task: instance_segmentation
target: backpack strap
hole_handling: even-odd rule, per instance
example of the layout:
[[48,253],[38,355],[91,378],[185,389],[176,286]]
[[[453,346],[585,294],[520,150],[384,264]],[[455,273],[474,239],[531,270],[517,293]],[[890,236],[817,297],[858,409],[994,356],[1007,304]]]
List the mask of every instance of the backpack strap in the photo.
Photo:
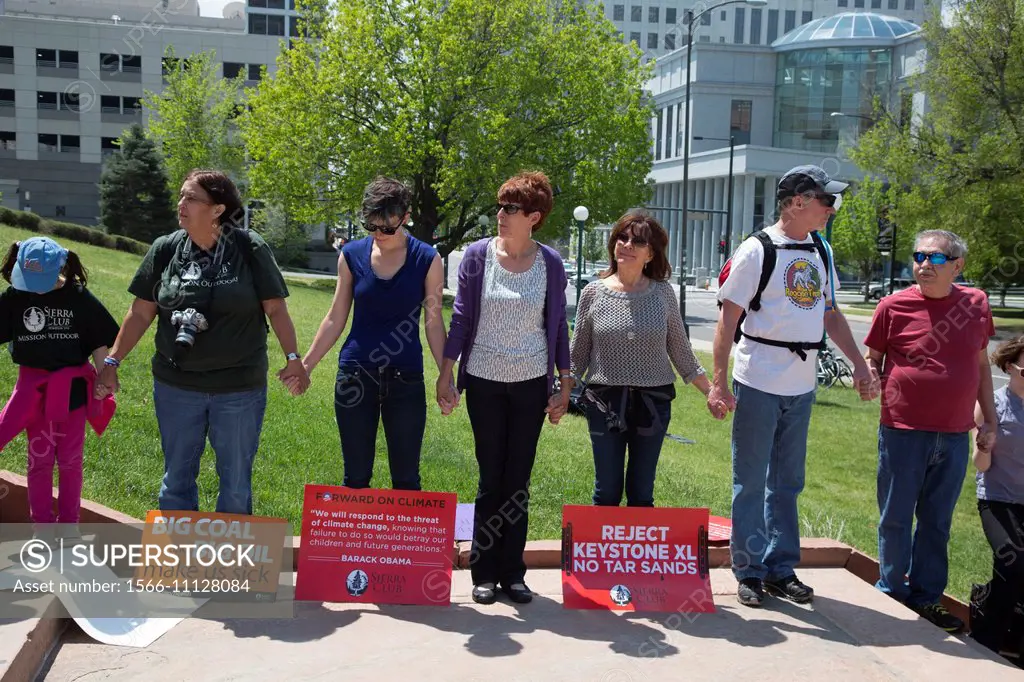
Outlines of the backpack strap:
[[776,246],[767,233],[763,230],[760,230],[751,235],[761,243],[763,250],[763,258],[762,269],[757,289],[748,306],[748,310],[759,311],[761,306],[761,297],[769,282],[776,265],[777,259]]
[[834,283],[831,276],[832,269],[831,246],[823,239],[818,231],[813,231],[811,235],[814,244],[824,265],[825,271],[824,276],[827,280],[830,288],[831,305],[826,304],[826,311],[834,309],[836,305],[834,290]]

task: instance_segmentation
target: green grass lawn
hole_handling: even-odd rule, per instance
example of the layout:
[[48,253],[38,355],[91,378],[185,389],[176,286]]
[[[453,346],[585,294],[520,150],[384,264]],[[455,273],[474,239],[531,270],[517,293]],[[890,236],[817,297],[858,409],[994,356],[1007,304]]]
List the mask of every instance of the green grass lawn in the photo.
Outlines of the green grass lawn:
[[[820,390],[811,425],[805,492],[800,501],[803,535],[835,538],[877,556],[875,481],[878,403],[862,404],[851,389]],[[254,474],[255,514],[288,518],[295,534],[299,530],[304,483],[341,484],[342,462],[332,403],[335,348],[314,372],[312,389],[299,398],[290,397],[275,379],[271,381],[266,418]],[[118,413],[103,438],[86,435],[84,496],[141,519],[155,505],[162,472],[162,455],[153,407],[150,360],[153,350],[152,330],[122,365]],[[658,472],[656,503],[660,506],[708,507],[715,515],[730,515],[730,421],[717,422],[709,415],[699,391],[679,385],[669,432],[696,440],[693,446],[666,439]],[[558,538],[562,504],[590,504],[594,468],[585,420],[569,416],[559,426],[544,425],[532,485],[530,539]],[[423,487],[428,490],[455,491],[460,501],[473,501],[477,477],[471,430],[464,405],[446,419],[430,399],[422,460]],[[978,523],[971,468],[956,512],[950,549],[950,593],[966,599],[971,582],[988,580],[991,554]],[[79,253],[90,274],[90,288],[120,321],[131,302],[127,287],[140,257],[81,244],[65,243]],[[330,281],[303,286],[293,282],[288,302],[302,349],[306,349],[331,301]],[[202,510],[215,508],[217,484],[212,450],[205,454],[199,484]],[[26,446],[23,434],[0,454],[0,468],[25,473]],[[0,362],[0,390],[5,401],[16,378],[16,367],[6,359]],[[385,456],[377,458],[373,485],[384,488],[390,484]],[[0,226],[0,244],[32,236],[28,232]],[[283,365],[283,357],[272,335],[271,366],[273,373]],[[432,395],[436,368],[427,361],[428,396]],[[386,453],[383,432],[379,433],[378,452]],[[703,365],[710,370],[711,357],[702,354]]]

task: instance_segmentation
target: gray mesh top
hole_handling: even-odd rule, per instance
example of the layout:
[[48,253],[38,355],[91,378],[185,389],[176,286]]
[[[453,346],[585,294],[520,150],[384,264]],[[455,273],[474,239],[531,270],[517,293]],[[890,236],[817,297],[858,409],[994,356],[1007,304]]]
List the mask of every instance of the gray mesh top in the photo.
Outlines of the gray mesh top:
[[653,387],[674,383],[673,364],[686,384],[706,372],[696,358],[684,330],[676,296],[669,283],[654,281],[643,291],[630,293],[613,291],[600,279],[586,286],[581,293],[571,346],[571,372],[588,383],[617,386]]

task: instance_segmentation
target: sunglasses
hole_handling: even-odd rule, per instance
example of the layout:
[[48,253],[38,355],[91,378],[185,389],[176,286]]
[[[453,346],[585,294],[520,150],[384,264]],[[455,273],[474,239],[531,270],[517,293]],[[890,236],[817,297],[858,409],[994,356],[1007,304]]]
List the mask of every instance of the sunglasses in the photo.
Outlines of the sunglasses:
[[837,195],[831,194],[816,194],[815,197],[818,200],[824,205],[828,207],[834,207],[837,201]]
[[927,253],[921,252],[913,252],[913,259],[916,263],[921,264],[928,260],[934,265],[942,265],[949,261],[958,259],[958,257],[950,256],[940,252]]
[[1024,378],[1024,368],[1023,368],[1018,365],[1012,362],[1009,366],[1016,370],[1021,377]]
[[368,221],[363,224],[365,230],[372,233],[379,230],[382,234],[389,235],[394,235],[402,225],[401,220],[397,225],[392,226],[385,224],[373,224]]
[[525,215],[530,212],[526,207],[515,204],[497,204],[497,211],[504,211],[508,215],[515,215],[521,212]]
[[634,247],[639,248],[645,247],[649,244],[648,240],[624,233],[619,233],[616,238],[618,242],[624,245],[631,242]]

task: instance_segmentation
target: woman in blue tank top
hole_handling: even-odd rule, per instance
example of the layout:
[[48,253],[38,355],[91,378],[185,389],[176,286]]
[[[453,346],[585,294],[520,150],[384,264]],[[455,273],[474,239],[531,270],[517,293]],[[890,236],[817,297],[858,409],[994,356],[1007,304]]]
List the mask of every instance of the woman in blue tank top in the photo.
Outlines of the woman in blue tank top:
[[[997,439],[991,450],[975,449],[974,462],[978,472],[976,477],[978,504],[982,527],[993,553],[992,579],[985,585],[974,585],[971,597],[971,637],[997,653],[1008,653],[1020,660],[1020,642],[1006,641],[1006,635],[1012,624],[1015,607],[1024,597],[1024,335],[1002,343],[992,355],[992,362],[1010,377],[1009,384],[994,393],[998,424]],[[980,407],[976,407],[975,418],[979,425],[983,423]]]
[[[372,477],[378,424],[383,419],[392,484],[395,489],[420,490],[419,460],[426,419],[423,353],[419,331],[422,308],[429,350],[440,368],[446,336],[442,315],[443,269],[441,258],[433,247],[410,236],[402,226],[408,222],[411,193],[405,185],[393,179],[378,177],[365,188],[362,210],[365,228],[371,236],[345,244],[339,257],[337,286],[333,302],[302,362],[309,374],[341,336],[352,308],[352,327],[340,350],[335,391],[335,410],[340,436],[344,466],[343,485],[353,488],[368,488]],[[452,409],[457,396],[453,387],[437,399],[443,410]]]

